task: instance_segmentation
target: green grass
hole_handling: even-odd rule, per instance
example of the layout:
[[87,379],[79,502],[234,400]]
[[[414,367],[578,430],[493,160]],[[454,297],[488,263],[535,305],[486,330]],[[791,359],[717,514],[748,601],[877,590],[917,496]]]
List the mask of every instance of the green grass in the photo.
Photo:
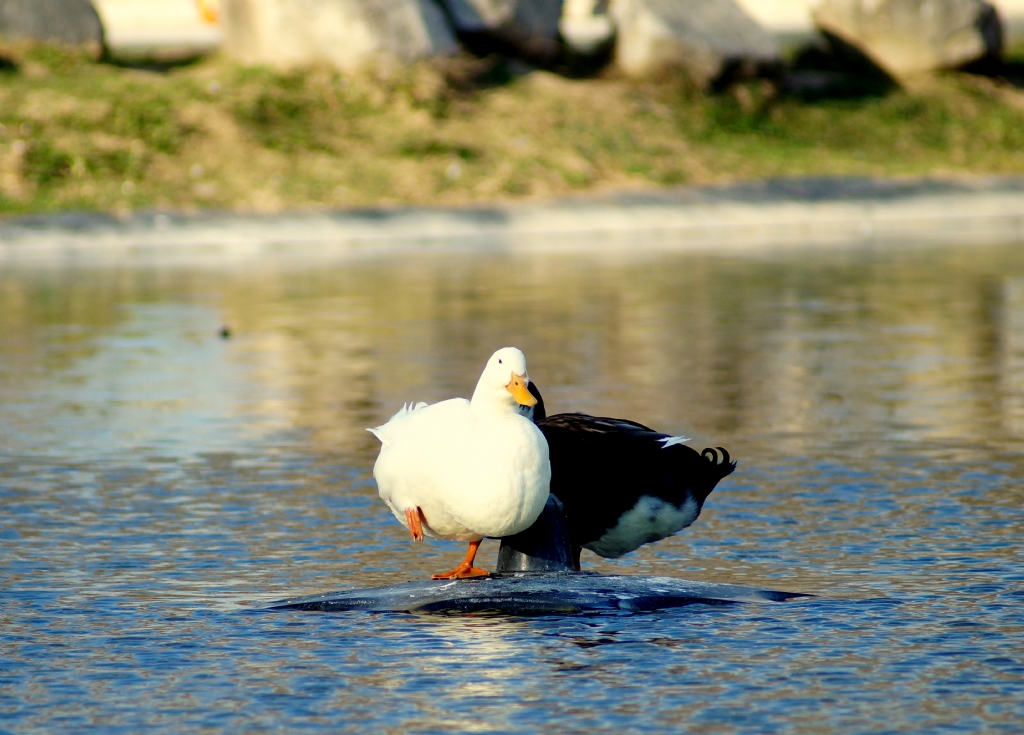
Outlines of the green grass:
[[[1024,172],[1024,90],[1002,80],[955,72],[929,77],[876,96],[808,102],[782,95],[769,82],[753,81],[717,95],[703,95],[671,79],[640,83],[608,75],[588,80],[568,80],[541,71],[512,78],[484,62],[462,59],[443,66],[425,65],[389,74],[344,75],[323,67],[283,73],[264,68],[244,68],[216,58],[166,71],[147,71],[100,63],[58,47],[0,49],[0,214],[81,209],[121,212],[144,208],[262,211],[406,203],[449,204],[556,195],[588,190],[712,183],[772,176],[811,175],[917,176]],[[1011,68],[1024,68],[1024,49],[1017,49]]]

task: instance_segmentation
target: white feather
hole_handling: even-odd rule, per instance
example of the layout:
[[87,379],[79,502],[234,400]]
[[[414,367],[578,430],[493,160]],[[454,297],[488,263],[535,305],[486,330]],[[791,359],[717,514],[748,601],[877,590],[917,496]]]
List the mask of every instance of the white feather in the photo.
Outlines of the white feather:
[[688,498],[680,508],[655,496],[643,495],[631,510],[621,516],[616,526],[605,533],[599,540],[585,545],[586,548],[605,558],[616,558],[632,551],[644,544],[660,540],[672,535],[693,523],[699,513],[698,505],[693,498]]
[[663,444],[663,448],[667,448],[674,445],[686,443],[690,440],[690,437],[676,436],[666,437],[660,440]]
[[408,417],[415,411],[425,408],[429,405],[423,401],[416,403],[405,403],[392,417],[389,421],[382,425],[374,428],[368,428],[367,431],[371,433],[381,441],[382,445],[388,445],[390,440],[397,434],[400,428]]

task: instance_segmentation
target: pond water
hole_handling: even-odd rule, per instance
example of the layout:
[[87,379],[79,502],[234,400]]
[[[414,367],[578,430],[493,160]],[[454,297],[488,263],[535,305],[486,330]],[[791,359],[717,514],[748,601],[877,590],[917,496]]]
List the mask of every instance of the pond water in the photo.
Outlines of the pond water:
[[[426,254],[302,263],[267,257],[234,264],[5,265],[0,278],[0,732],[671,732],[1019,732],[1024,718],[1024,257],[1021,247],[877,247],[824,251],[776,250],[754,255],[544,256]],[[461,559],[461,545],[435,542],[414,546],[377,497],[370,471],[378,445],[363,429],[384,422],[402,402],[468,395],[488,354],[507,343],[522,347],[551,412],[575,410],[630,418],[730,450],[740,469],[717,488],[693,528],[614,562],[584,552],[584,568],[771,587],[820,595],[800,602],[536,618],[254,612],[276,598],[419,579]],[[479,560],[492,568],[498,544],[487,541]]]

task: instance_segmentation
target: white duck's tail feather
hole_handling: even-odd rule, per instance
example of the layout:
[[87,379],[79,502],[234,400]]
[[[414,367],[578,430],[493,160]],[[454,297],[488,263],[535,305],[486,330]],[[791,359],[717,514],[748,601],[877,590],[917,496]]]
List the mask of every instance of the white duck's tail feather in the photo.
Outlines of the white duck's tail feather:
[[389,440],[395,436],[396,432],[410,415],[415,411],[424,408],[428,405],[425,401],[415,403],[406,403],[383,425],[373,428],[368,428],[367,431],[371,433],[385,446],[389,445]]

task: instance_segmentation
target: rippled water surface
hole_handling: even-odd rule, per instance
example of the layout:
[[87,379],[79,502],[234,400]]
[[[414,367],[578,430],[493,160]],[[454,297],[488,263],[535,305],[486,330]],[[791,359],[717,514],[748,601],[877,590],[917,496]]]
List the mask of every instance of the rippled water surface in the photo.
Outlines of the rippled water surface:
[[[1024,249],[1013,247],[907,248],[880,246],[827,253],[783,250],[756,256],[663,255],[648,257],[409,255],[398,258],[296,263],[272,256],[238,263],[6,266],[0,271],[0,732],[710,732],[1021,732],[1024,708]],[[370,472],[377,446],[364,428],[384,421],[402,402],[469,395],[486,356],[505,343],[522,346],[551,411],[578,410],[626,417],[731,450],[741,467],[712,494],[698,523],[678,536],[614,562],[584,554],[585,567],[607,572],[668,575],[816,593],[818,598],[793,603],[685,608],[659,613],[524,618],[254,612],[259,603],[290,595],[399,582],[454,565],[463,548],[439,542],[414,547],[377,497]],[[485,541],[480,561],[493,566],[497,544]]]

